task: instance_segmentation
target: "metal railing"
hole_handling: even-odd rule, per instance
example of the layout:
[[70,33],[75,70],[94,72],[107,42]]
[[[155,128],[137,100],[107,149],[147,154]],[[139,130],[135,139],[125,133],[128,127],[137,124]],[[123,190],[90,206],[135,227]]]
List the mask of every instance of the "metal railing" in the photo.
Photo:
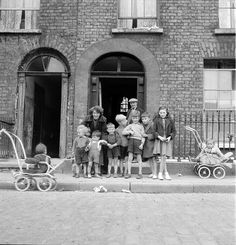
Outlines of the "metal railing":
[[5,30],[25,30],[38,29],[39,10],[31,9],[6,9],[0,8],[0,30],[4,31]]
[[[13,150],[12,145],[9,139],[10,138],[3,134],[0,137],[0,158],[8,158],[12,156],[13,154]],[[14,123],[12,119],[8,118],[6,118],[0,117],[0,130],[3,129],[5,129],[11,132],[15,131],[14,130]]]

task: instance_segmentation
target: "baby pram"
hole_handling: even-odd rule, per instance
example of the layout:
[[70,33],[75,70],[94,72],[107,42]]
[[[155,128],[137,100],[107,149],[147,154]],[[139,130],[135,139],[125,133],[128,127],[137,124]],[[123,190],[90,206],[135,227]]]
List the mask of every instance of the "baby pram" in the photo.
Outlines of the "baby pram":
[[217,157],[210,153],[204,152],[204,150],[205,146],[200,137],[198,133],[195,129],[185,125],[185,129],[193,133],[195,140],[196,140],[201,151],[201,156],[200,160],[197,160],[197,161],[189,156],[190,163],[191,162],[197,162],[194,166],[194,171],[199,177],[204,179],[209,178],[212,174],[215,178],[220,179],[224,178],[226,173],[225,171],[225,167],[226,163],[230,160],[230,158],[233,154],[232,152],[228,152],[228,153],[224,155],[224,158]]
[[[49,164],[46,162],[39,162],[47,165],[47,171],[44,173],[28,173],[24,170],[23,166],[25,163],[26,169],[29,169],[30,164],[26,163],[26,155],[24,147],[22,143],[22,142],[18,136],[10,132],[5,129],[1,129],[0,132],[0,137],[3,133],[4,134],[9,137],[10,141],[11,141],[17,162],[19,169],[18,171],[12,171],[14,179],[14,183],[15,187],[18,191],[24,191],[37,187],[39,191],[44,191],[55,190],[57,186],[57,182],[55,177],[53,173],[64,161],[64,159],[54,166]],[[22,152],[23,158],[20,158],[18,152]],[[19,142],[19,148],[17,147],[15,142]]]

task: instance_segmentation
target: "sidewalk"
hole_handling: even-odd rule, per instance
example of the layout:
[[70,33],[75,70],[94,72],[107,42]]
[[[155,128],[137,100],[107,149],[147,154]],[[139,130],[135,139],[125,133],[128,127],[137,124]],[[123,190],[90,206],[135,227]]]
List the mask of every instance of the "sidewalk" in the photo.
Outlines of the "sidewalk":
[[[96,178],[88,179],[80,177],[81,178],[74,178],[69,174],[55,173],[58,184],[56,191],[93,191],[94,187],[104,186],[107,190],[109,192],[148,193],[235,193],[236,180],[235,176],[227,176],[223,179],[216,179],[212,178],[206,179],[202,179],[195,175],[171,175],[172,179],[171,181],[165,180],[155,180],[151,179],[146,176],[140,180],[135,179],[136,175],[132,175],[132,178],[128,179],[120,178],[109,178],[109,179],[104,176],[101,178]],[[14,183],[14,179],[9,171],[2,171],[0,174],[0,190],[2,189],[15,190]]]

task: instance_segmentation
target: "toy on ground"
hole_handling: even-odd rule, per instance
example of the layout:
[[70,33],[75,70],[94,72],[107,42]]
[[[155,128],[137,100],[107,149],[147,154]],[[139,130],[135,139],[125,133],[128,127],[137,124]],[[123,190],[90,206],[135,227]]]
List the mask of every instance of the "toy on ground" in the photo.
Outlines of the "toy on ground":
[[[47,165],[47,169],[45,173],[31,173],[27,172],[27,171],[30,167],[30,163],[26,162],[26,155],[24,147],[22,143],[22,142],[18,136],[10,132],[5,129],[1,129],[0,131],[0,135],[4,134],[9,137],[10,141],[11,141],[17,162],[19,169],[18,171],[12,171],[13,176],[14,178],[14,182],[15,188],[19,191],[25,191],[30,189],[34,189],[36,187],[41,191],[45,192],[51,190],[55,190],[57,186],[57,182],[55,177],[53,173],[64,161],[64,159],[62,159],[59,163],[54,166],[49,164],[46,162],[39,162],[46,165]],[[22,152],[23,158],[20,158],[20,157],[18,153],[20,151]],[[23,164],[26,164],[26,172],[23,168]],[[19,143],[19,147],[15,146],[17,141]]]
[[218,155],[214,154],[210,151],[208,151],[206,146],[202,141],[198,133],[195,129],[185,125],[185,129],[193,133],[194,137],[196,140],[201,151],[199,155],[194,159],[193,160],[190,156],[189,158],[190,162],[197,162],[194,166],[194,172],[201,178],[206,179],[210,177],[211,175],[215,177],[216,179],[220,179],[224,178],[226,174],[225,170],[225,166],[232,167],[232,164],[228,163],[233,154],[232,152],[229,152],[223,155],[217,147],[214,153],[218,153]]

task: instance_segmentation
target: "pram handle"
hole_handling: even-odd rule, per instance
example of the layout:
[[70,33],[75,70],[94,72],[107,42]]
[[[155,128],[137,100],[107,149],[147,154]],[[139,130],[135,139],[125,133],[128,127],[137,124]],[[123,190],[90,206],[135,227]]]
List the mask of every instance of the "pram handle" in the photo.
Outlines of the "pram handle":
[[201,148],[199,149],[202,149],[203,143],[198,132],[193,128],[187,125],[183,127],[185,128],[185,129],[193,133],[194,136],[197,142],[199,147]]

